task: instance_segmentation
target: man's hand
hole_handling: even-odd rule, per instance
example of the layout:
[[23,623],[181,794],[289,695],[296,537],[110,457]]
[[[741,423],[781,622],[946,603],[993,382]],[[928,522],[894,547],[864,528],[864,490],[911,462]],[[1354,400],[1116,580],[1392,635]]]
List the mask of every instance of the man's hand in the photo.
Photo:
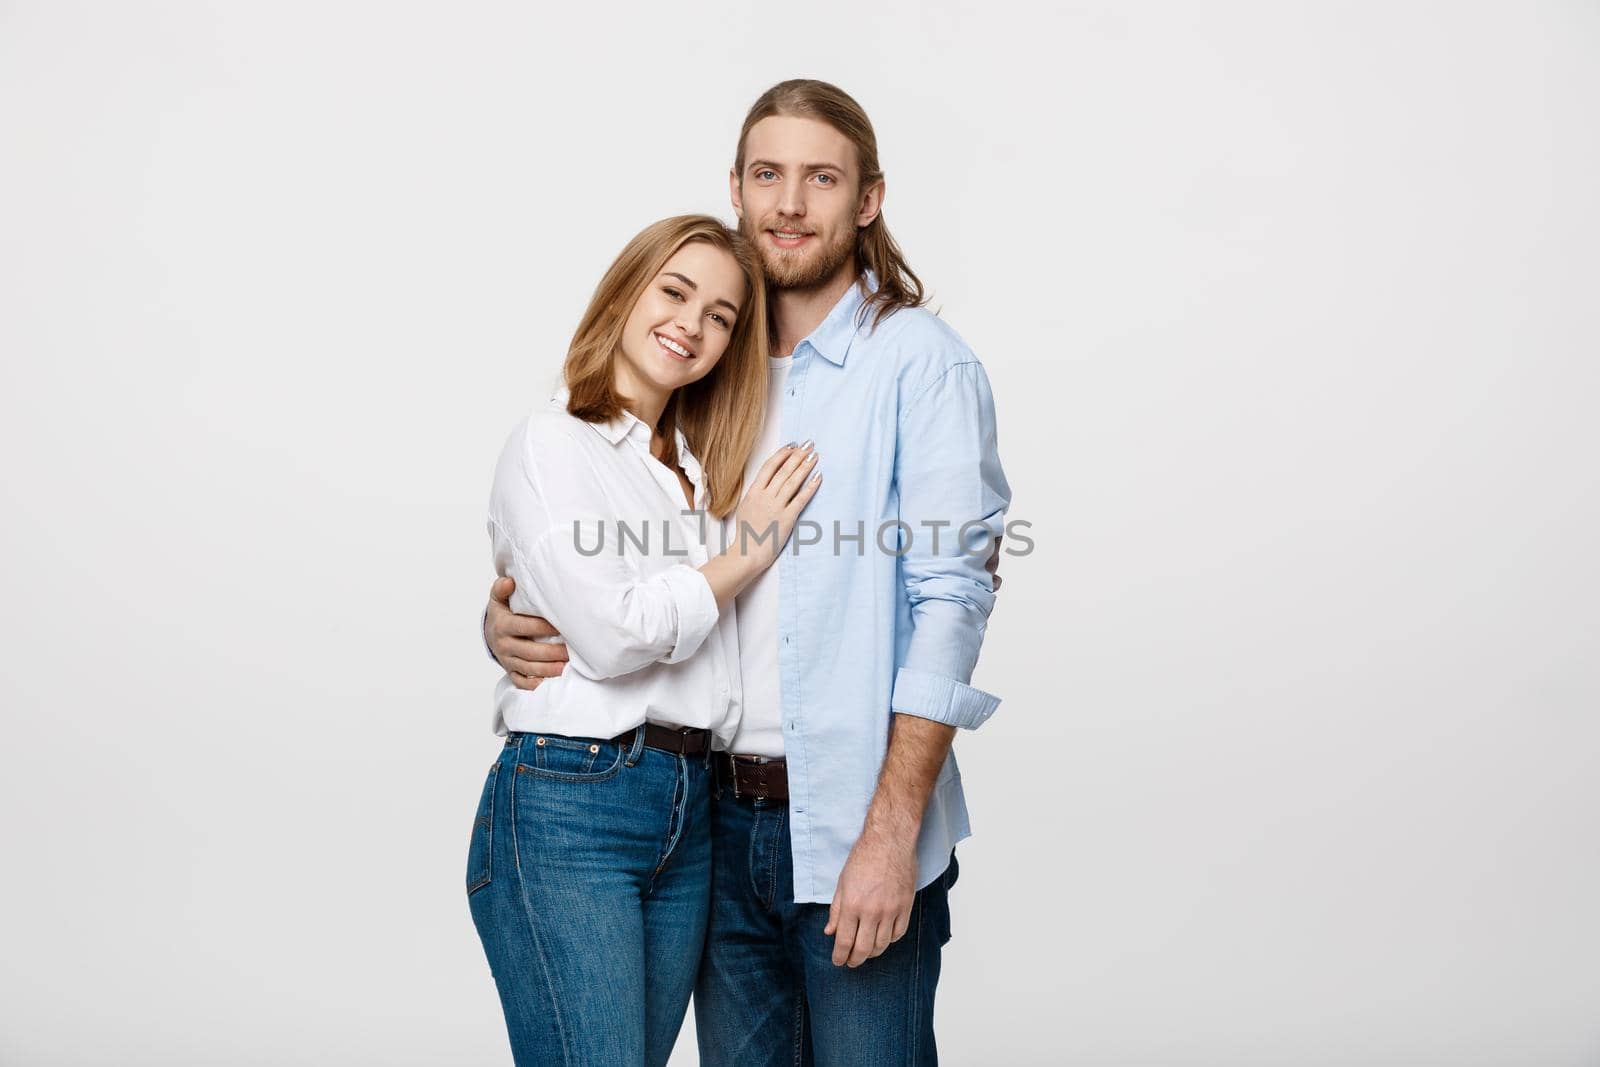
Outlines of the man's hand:
[[533,690],[545,679],[561,674],[568,659],[568,650],[564,643],[533,640],[556,635],[557,631],[542,617],[523,615],[512,612],[509,601],[516,584],[511,577],[500,577],[491,586],[488,610],[484,625],[485,642],[518,689]]
[[832,964],[855,967],[883,953],[895,941],[905,934],[915,897],[917,872],[916,835],[893,837],[865,832],[855,843],[838,880],[824,934],[835,936]]
[[832,963],[856,967],[882,953],[906,932],[915,897],[918,871],[917,846],[923,813],[954,736],[955,728],[928,719],[896,712],[891,718],[888,749],[861,834],[850,853],[836,885],[824,934],[835,936]]

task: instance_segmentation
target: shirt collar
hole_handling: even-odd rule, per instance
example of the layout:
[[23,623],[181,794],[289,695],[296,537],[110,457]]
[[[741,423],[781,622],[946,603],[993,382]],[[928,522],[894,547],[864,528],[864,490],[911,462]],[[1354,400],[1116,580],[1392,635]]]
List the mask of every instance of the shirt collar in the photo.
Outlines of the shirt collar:
[[867,268],[856,284],[852,284],[821,323],[800,344],[810,344],[812,348],[835,365],[843,365],[859,328],[856,319],[867,293],[876,290],[878,282],[874,272]]
[[[644,454],[649,455],[653,431],[631,412],[623,409],[618,416],[608,421],[586,423],[615,447],[627,438]],[[683,430],[675,427],[675,439],[680,464],[696,490],[697,500],[705,491],[703,468],[689,446]],[[570,395],[570,387],[562,381],[550,398],[550,405],[565,413]]]
[[[602,422],[586,422],[590,426],[611,444],[615,445],[626,439],[636,426],[643,435],[647,446],[650,439],[650,430],[632,413],[624,409],[616,418]],[[566,411],[570,395],[570,387],[563,382],[558,385],[550,400],[551,406]]]

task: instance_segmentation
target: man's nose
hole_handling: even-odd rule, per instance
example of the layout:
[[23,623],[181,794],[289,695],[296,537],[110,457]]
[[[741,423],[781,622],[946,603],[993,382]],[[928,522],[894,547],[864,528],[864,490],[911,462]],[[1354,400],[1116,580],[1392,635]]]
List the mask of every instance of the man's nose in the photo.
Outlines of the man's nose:
[[799,182],[785,182],[781,189],[778,206],[779,213],[786,216],[801,217],[805,215],[804,189]]

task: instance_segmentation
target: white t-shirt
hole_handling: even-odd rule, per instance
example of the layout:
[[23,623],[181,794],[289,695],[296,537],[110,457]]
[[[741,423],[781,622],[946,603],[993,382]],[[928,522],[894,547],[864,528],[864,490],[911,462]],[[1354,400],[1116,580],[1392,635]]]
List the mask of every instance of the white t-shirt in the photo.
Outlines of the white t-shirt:
[[[778,665],[779,572],[776,562],[760,574],[736,599],[737,632],[742,690],[742,714],[737,716],[739,725],[728,750],[738,754],[776,758],[784,756]],[[793,359],[792,355],[770,359],[768,408],[766,422],[744,472],[746,485],[765,462],[784,442],[779,440],[782,426],[781,401]],[[733,544],[736,532],[732,514],[724,523],[724,544]]]

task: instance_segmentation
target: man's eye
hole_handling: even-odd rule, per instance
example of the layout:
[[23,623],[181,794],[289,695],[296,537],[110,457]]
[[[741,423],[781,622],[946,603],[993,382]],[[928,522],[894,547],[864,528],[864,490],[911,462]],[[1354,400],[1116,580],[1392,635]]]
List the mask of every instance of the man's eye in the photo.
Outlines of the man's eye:
[[833,176],[826,174],[819,174],[817,176],[819,180],[826,184],[830,184],[834,182]]
[[769,176],[776,177],[775,173],[769,169],[758,170],[755,176],[759,179],[764,180]]

